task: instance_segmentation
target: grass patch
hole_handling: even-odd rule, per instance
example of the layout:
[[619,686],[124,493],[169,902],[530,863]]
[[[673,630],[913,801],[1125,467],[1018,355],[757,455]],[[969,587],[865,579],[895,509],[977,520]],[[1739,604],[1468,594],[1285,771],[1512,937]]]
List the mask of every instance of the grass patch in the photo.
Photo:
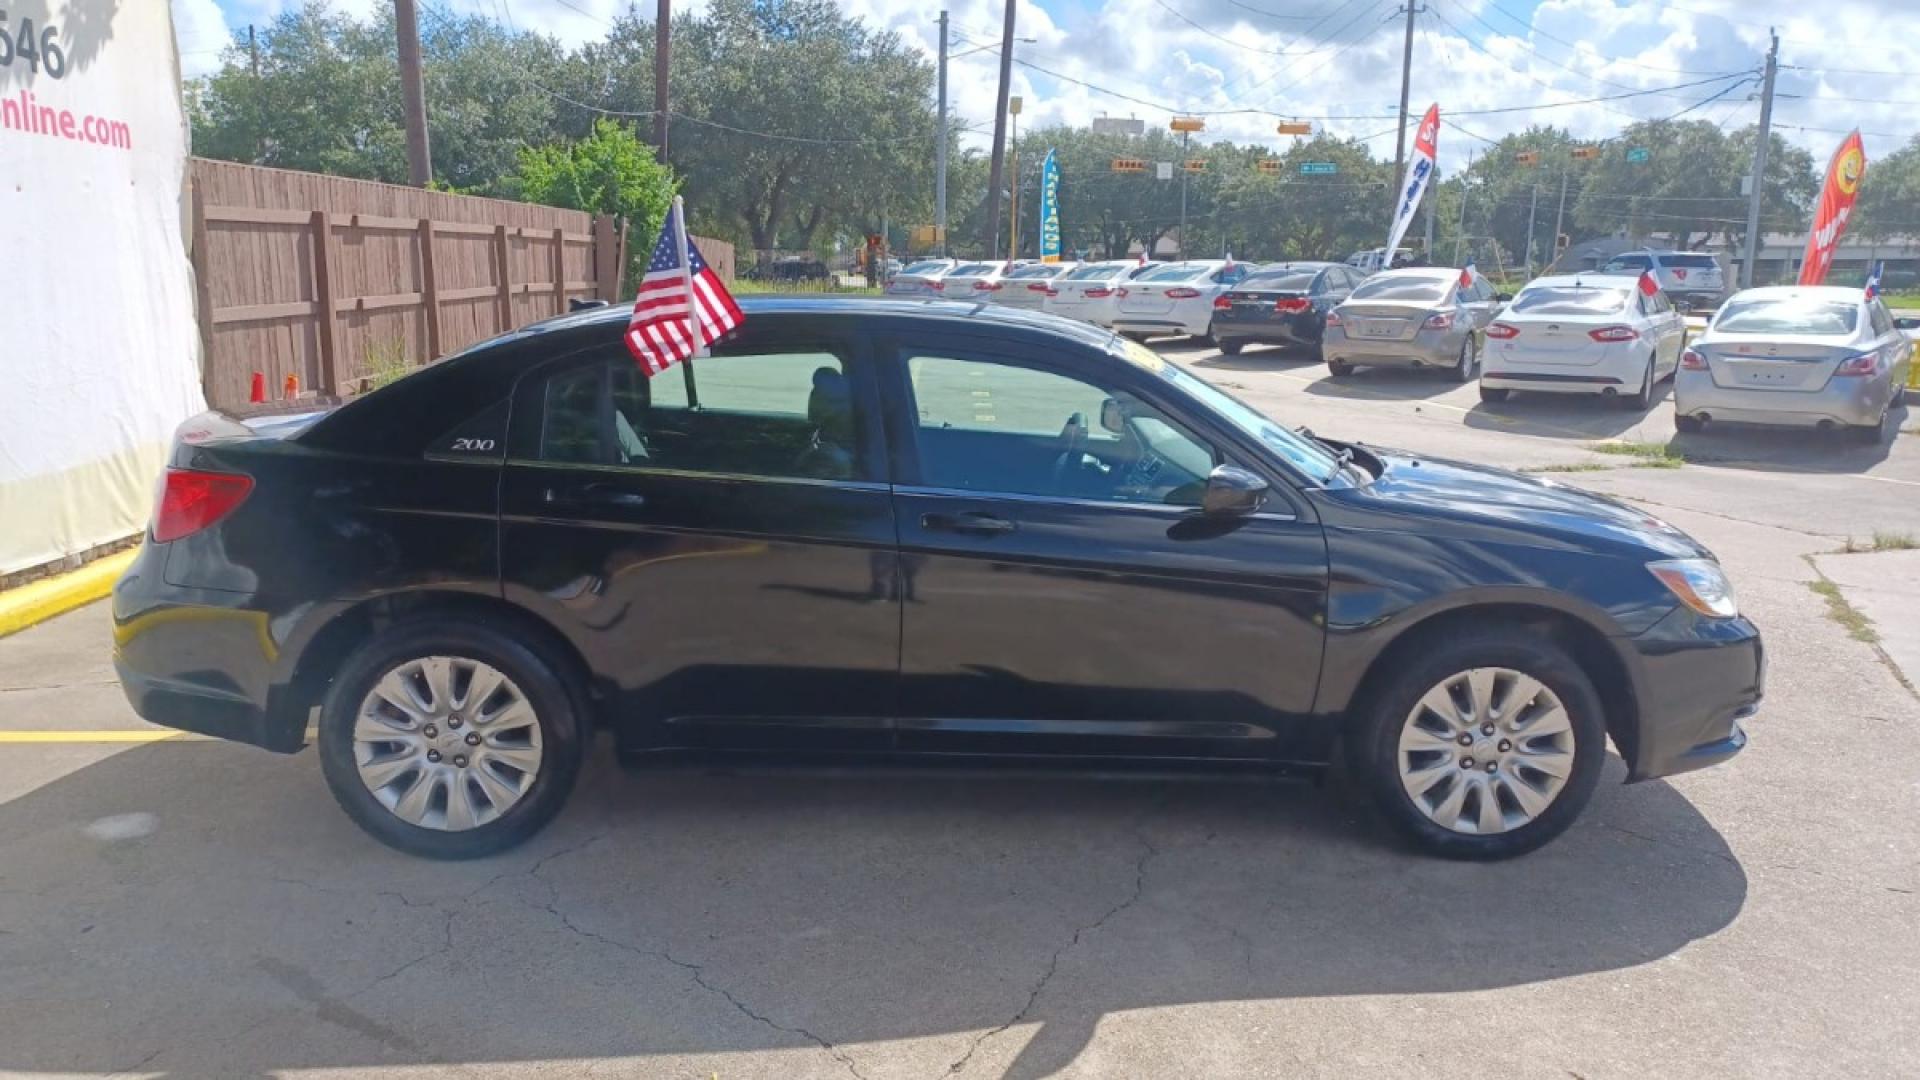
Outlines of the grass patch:
[[1606,464],[1590,462],[1586,463],[1555,464],[1526,468],[1520,471],[1527,473],[1581,473],[1603,471],[1608,471],[1615,467]]
[[1596,453],[1633,458],[1635,466],[1651,468],[1679,468],[1685,464],[1685,458],[1680,452],[1664,443],[1656,442],[1610,441],[1592,444],[1588,448]]
[[1847,631],[1854,640],[1874,645],[1879,639],[1871,621],[1848,602],[1836,585],[1823,578],[1808,583],[1808,588],[1826,600],[1828,618]]
[[1920,549],[1920,541],[1908,533],[1875,531],[1869,540],[1859,540],[1849,537],[1843,549],[1844,553],[1863,553]]
[[738,295],[856,295],[875,296],[882,295],[881,287],[851,286],[842,285],[834,281],[817,279],[780,281],[756,281],[741,277],[729,285],[730,291]]

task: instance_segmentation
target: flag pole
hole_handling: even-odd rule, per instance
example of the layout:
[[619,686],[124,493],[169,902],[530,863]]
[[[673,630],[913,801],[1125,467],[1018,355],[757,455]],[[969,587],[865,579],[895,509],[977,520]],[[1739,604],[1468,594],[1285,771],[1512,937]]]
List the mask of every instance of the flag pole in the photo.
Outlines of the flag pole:
[[673,200],[671,212],[673,219],[673,225],[680,247],[679,253],[687,305],[687,316],[688,326],[694,345],[693,357],[703,357],[707,355],[702,326],[695,298],[692,276],[690,251],[693,247],[685,224],[683,198],[677,194]]

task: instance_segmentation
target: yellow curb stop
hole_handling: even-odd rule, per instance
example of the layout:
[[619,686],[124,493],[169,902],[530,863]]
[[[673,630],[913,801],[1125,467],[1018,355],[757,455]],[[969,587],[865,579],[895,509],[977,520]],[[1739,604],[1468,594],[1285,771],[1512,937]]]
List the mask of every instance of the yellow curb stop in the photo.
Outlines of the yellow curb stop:
[[135,558],[136,548],[97,560],[74,571],[38,581],[0,593],[0,638],[12,634],[45,620],[105,597],[110,593],[113,583]]

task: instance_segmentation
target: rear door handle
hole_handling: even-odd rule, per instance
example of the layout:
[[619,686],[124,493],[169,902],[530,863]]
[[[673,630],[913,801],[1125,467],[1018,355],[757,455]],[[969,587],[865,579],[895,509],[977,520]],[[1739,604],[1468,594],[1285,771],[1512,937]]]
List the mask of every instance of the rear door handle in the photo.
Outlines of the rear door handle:
[[965,512],[957,514],[933,513],[922,514],[921,526],[928,530],[987,536],[1009,533],[1016,530],[1016,524],[1009,520],[981,512]]
[[631,508],[643,507],[646,503],[644,494],[624,489],[617,484],[606,482],[593,482],[572,491],[565,491],[555,488],[546,489],[544,499],[547,504],[560,506],[598,505]]

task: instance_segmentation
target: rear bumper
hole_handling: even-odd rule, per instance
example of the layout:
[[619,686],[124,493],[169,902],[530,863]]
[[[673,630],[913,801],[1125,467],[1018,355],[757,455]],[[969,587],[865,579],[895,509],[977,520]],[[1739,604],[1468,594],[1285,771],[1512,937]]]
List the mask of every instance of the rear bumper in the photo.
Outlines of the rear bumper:
[[1612,345],[1583,363],[1542,361],[1538,356],[1551,354],[1530,353],[1524,346],[1516,348],[1506,343],[1490,342],[1483,354],[1481,383],[1490,388],[1547,392],[1597,394],[1609,389],[1622,393],[1638,392],[1644,375],[1651,347],[1641,343],[1632,351]]
[[115,586],[112,599],[114,626],[113,663],[122,688],[135,712],[150,723],[290,753],[303,746],[306,716],[275,676],[282,669],[280,650],[273,636],[268,612],[253,605],[250,594],[172,586],[162,579],[166,550],[147,545]]
[[1208,334],[1211,326],[1210,315],[1198,323],[1182,318],[1177,312],[1157,315],[1116,314],[1108,325],[1117,332],[1153,335],[1171,335],[1204,336]]
[[1450,335],[1443,331],[1422,331],[1414,339],[1404,340],[1352,339],[1341,333],[1329,333],[1323,348],[1329,359],[1356,365],[1402,367],[1453,367],[1458,361],[1463,343],[1463,335]]
[[1741,723],[1757,714],[1764,692],[1765,658],[1759,630],[1747,619],[1708,620],[1680,607],[1648,631],[1623,643],[1632,655],[1631,669],[1638,708],[1638,725],[1629,755],[1629,782],[1682,773],[1724,762],[1745,747],[1748,737]]
[[1675,376],[1674,399],[1676,414],[1692,417],[1709,416],[1713,421],[1789,427],[1814,427],[1823,422],[1848,426],[1875,425],[1888,406],[1893,390],[1891,382],[1870,378],[1843,377],[1831,379],[1820,390],[1753,390],[1721,387],[1714,383],[1711,372],[1682,370]]
[[1301,332],[1294,326],[1284,323],[1238,323],[1215,321],[1213,335],[1217,341],[1307,347],[1318,344],[1317,340]]

